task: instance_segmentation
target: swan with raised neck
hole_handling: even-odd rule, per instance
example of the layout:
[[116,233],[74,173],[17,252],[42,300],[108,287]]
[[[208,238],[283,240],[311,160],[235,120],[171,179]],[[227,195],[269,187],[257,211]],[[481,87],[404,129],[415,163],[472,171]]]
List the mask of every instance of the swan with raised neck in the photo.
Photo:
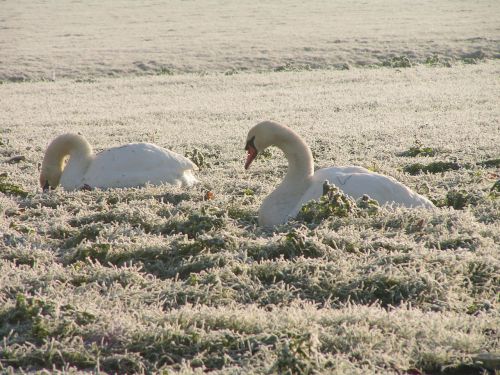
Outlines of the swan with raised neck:
[[60,185],[66,190],[76,190],[84,187],[90,188],[140,187],[148,183],[155,185],[166,183],[182,186],[190,186],[198,182],[192,172],[197,169],[196,165],[183,156],[171,151],[149,143],[133,143],[107,149],[95,154],[91,146],[83,136],[71,133],[67,133],[56,137],[47,147],[41,167],[40,178],[40,184],[43,189],[55,188]]
[[375,199],[381,204],[392,204],[409,207],[431,208],[435,206],[426,198],[414,192],[404,185],[391,177],[372,172],[362,167],[354,166],[325,168],[314,172],[313,156],[310,149],[303,139],[289,127],[270,121],[264,121],[252,127],[248,133],[246,145],[247,157],[244,169],[248,169],[258,153],[263,151],[270,146],[275,146],[283,151],[288,162],[288,170],[283,180],[274,191],[265,198],[259,210],[259,226],[270,227],[284,223],[297,215],[303,205],[311,200],[320,198],[323,192],[323,182],[327,180],[341,189],[344,193],[357,199],[366,194]]

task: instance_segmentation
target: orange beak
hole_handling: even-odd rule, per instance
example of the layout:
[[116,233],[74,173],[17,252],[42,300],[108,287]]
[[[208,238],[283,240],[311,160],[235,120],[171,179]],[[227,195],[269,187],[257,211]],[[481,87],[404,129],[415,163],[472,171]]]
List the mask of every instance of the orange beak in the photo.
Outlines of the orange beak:
[[245,164],[245,169],[248,169],[250,165],[253,161],[257,155],[257,151],[254,147],[248,146],[247,149],[247,158]]

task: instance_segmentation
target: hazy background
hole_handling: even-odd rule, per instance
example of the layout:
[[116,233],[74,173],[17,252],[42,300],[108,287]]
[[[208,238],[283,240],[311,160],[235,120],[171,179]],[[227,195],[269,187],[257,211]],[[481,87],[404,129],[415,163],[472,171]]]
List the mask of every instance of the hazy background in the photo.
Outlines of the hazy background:
[[193,0],[147,1],[120,0],[107,2],[95,1],[43,1],[5,0],[0,3],[0,80],[55,79],[66,77],[107,76],[180,72],[202,72],[236,70],[271,70],[287,64],[320,68],[380,64],[396,56],[405,55],[415,62],[422,62],[435,53],[443,59],[498,58],[500,54],[500,1],[425,0],[416,2],[403,0],[339,1],[320,0],[305,2],[300,0],[252,1]]

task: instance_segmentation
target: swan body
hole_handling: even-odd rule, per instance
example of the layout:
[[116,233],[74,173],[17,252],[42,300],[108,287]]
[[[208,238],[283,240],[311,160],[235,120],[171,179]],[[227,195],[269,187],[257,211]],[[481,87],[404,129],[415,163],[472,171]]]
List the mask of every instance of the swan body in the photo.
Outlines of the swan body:
[[44,189],[55,188],[59,185],[69,191],[84,188],[96,188],[139,187],[149,183],[155,185],[167,183],[179,186],[190,186],[198,182],[192,171],[197,169],[195,164],[185,157],[171,151],[149,143],[133,143],[107,149],[95,154],[86,139],[80,135],[68,133],[59,136],[50,143],[47,149],[41,166],[40,183]]
[[310,201],[319,199],[322,195],[324,181],[334,184],[346,194],[356,199],[360,198],[365,194],[378,201],[380,205],[391,204],[407,207],[422,208],[433,208],[434,206],[430,200],[414,192],[406,186],[391,177],[370,171],[362,167],[356,166],[335,167],[325,168],[314,172],[313,159],[311,150],[301,137],[288,127],[269,121],[264,121],[251,128],[247,137],[246,149],[248,154],[244,169],[248,168],[259,152],[272,145],[276,146],[284,152],[289,164],[286,176],[280,185],[264,199],[259,211],[259,225],[266,227],[272,227],[286,222],[297,215],[304,204]]

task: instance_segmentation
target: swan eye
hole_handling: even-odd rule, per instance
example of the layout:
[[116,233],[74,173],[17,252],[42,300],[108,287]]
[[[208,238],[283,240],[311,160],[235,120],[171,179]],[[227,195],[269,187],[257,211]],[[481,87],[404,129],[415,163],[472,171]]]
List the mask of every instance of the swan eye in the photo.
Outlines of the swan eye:
[[254,135],[250,140],[247,141],[245,148],[246,151],[250,151],[248,150],[252,149],[254,150],[257,151],[254,143],[255,137]]

